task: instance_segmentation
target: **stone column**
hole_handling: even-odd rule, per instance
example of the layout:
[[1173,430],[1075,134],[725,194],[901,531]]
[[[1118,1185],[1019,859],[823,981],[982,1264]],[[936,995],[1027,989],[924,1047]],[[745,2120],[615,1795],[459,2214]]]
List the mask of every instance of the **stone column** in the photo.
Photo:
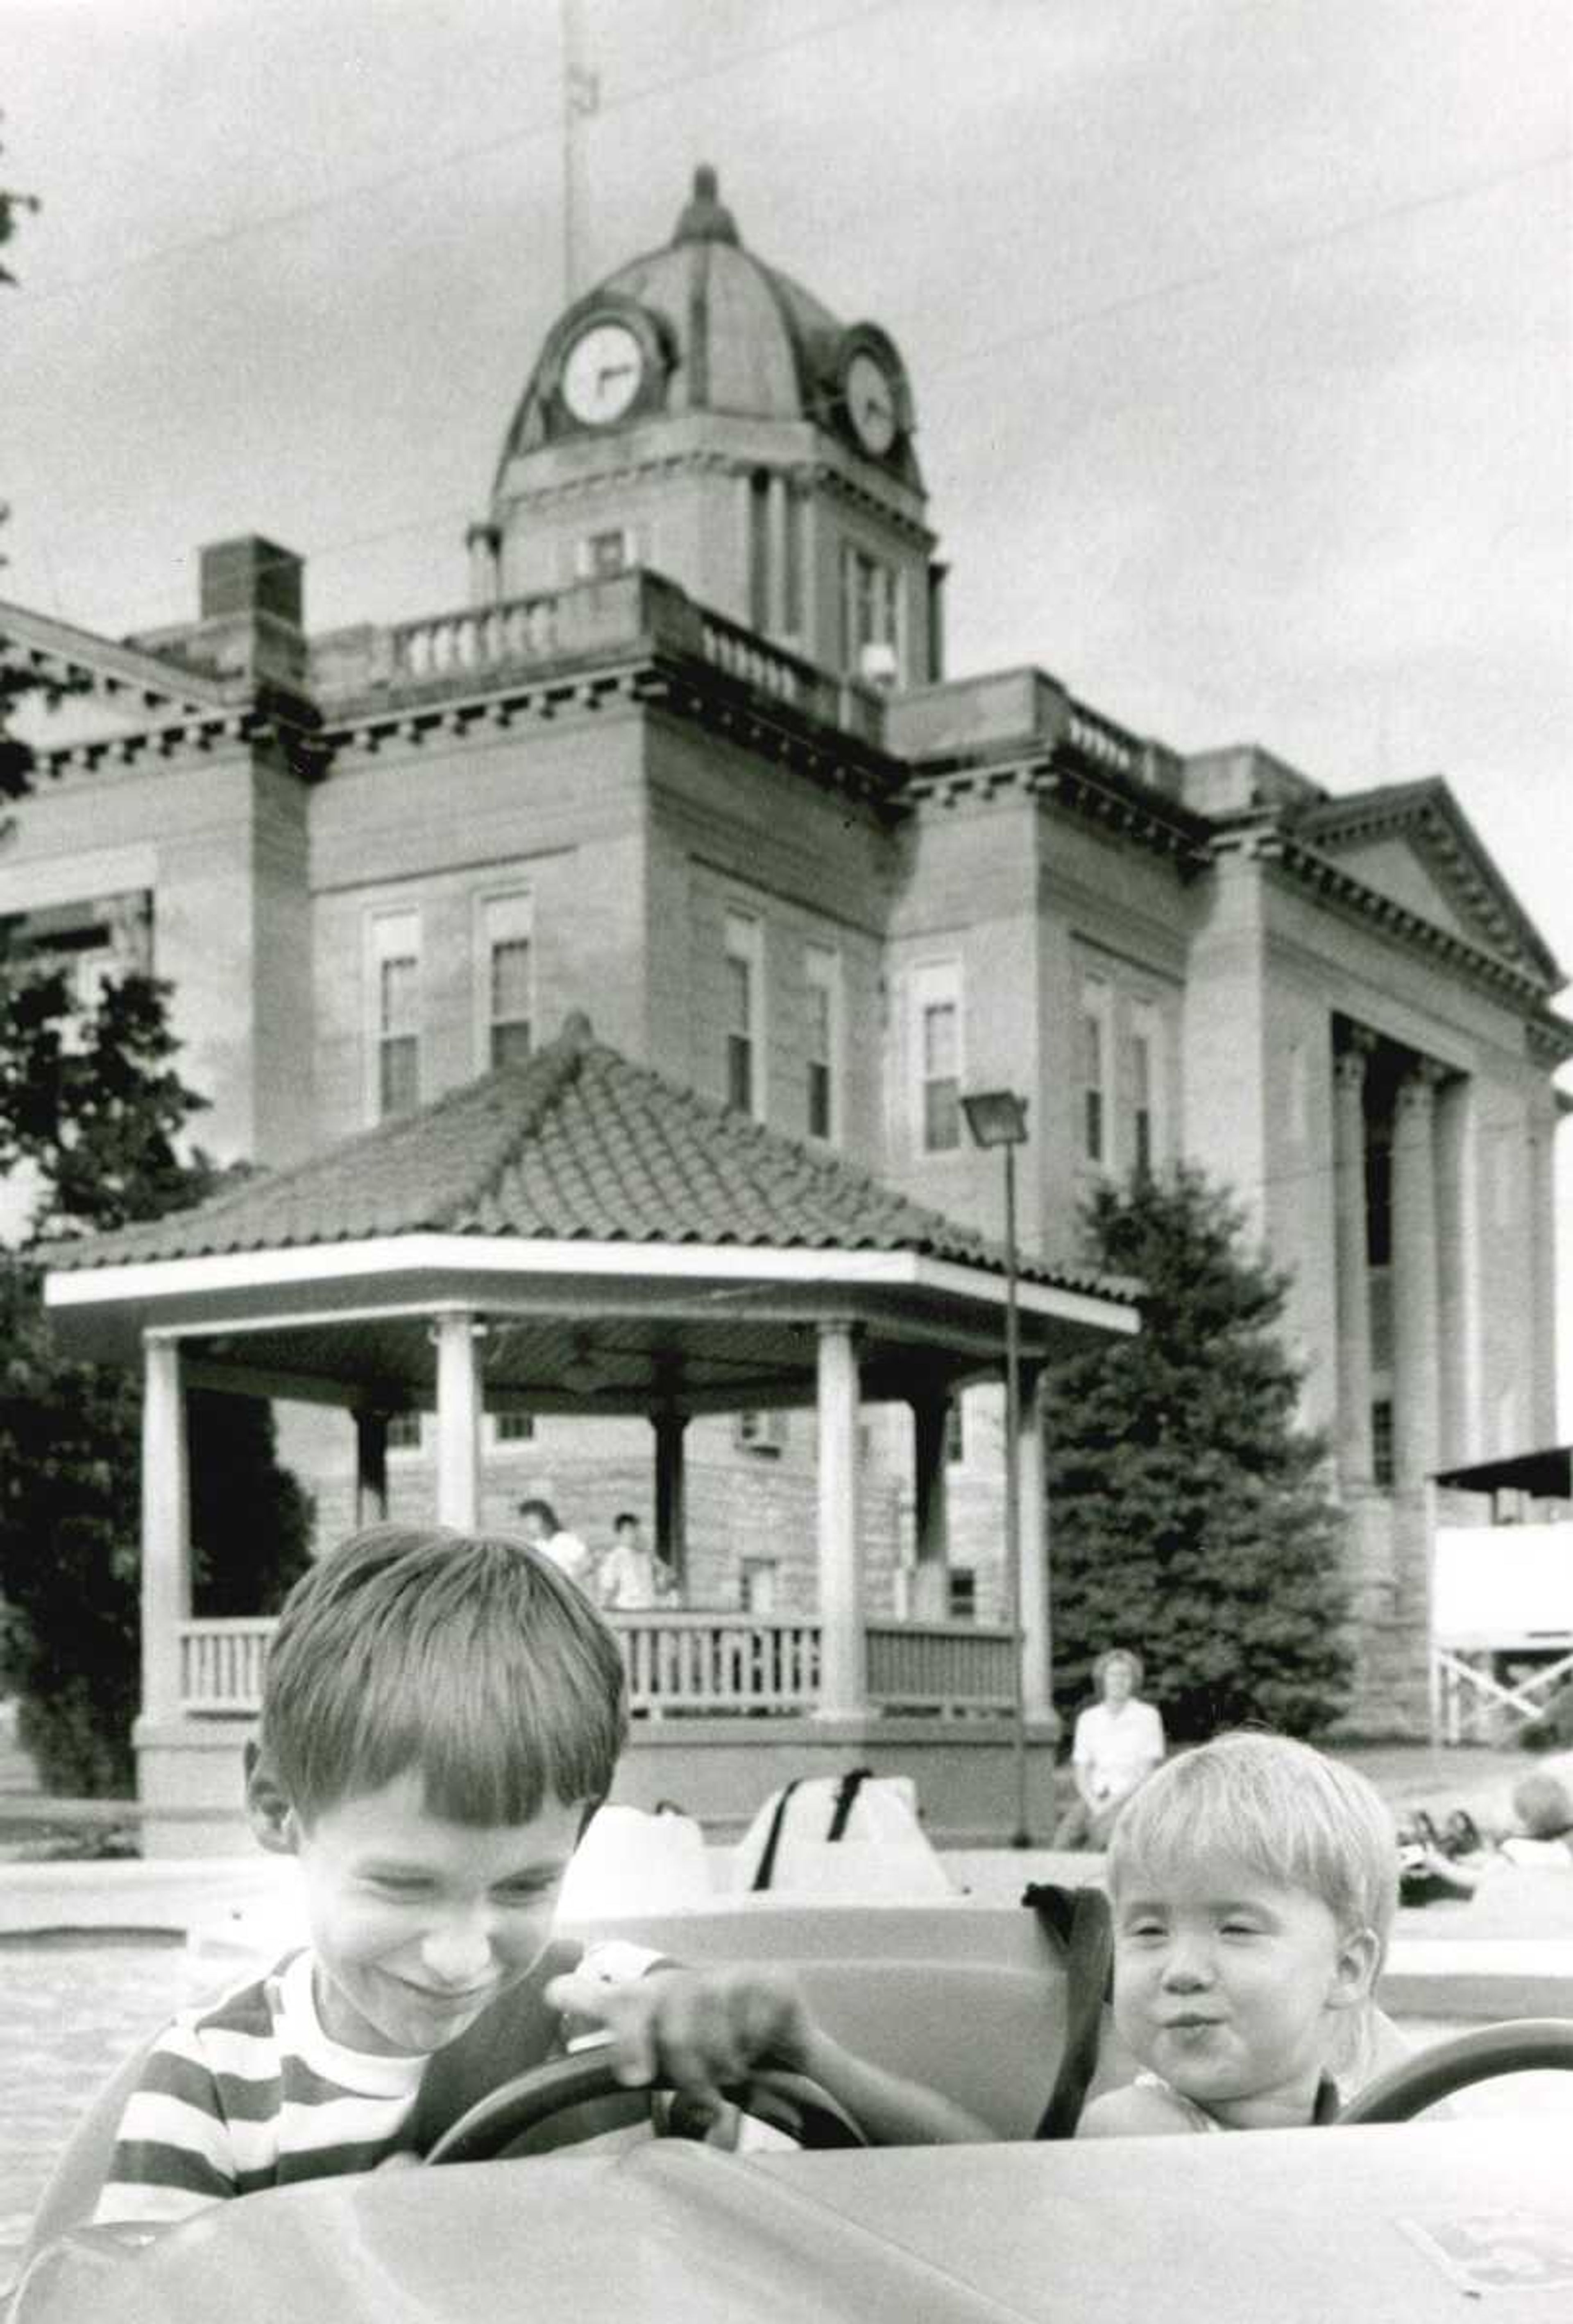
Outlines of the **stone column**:
[[865,1655],[857,1494],[859,1380],[854,1327],[847,1321],[826,1319],[818,1325],[818,1529],[819,1606],[821,1627],[819,1696],[816,1715],[824,1718],[859,1718],[867,1714]]
[[186,1406],[179,1342],[150,1333],[143,1337],[144,1390],[142,1425],[142,1535],[141,1613],[142,1715],[150,1721],[177,1720],[180,1714],[181,1694],[180,1624],[190,1618],[191,1591]]
[[387,1479],[388,1415],[384,1411],[359,1408],[354,1414],[356,1456],[355,1498],[355,1521],[357,1527],[385,1521],[389,1514]]
[[1417,1487],[1438,1463],[1439,1390],[1436,1172],[1434,1147],[1435,1089],[1439,1069],[1419,1059],[1399,1086],[1395,1102],[1393,1153],[1393,1246],[1394,1474],[1400,1489]]
[[1525,1322],[1528,1338],[1528,1408],[1523,1416],[1523,1443],[1539,1445],[1552,1440],[1556,1426],[1556,1281],[1552,1260],[1556,1244],[1556,1200],[1555,1139],[1559,1117],[1554,1109],[1554,1093],[1548,1093],[1548,1101],[1531,1110],[1527,1162],[1527,1216],[1521,1230],[1531,1271],[1531,1312]]
[[1372,1372],[1365,1157],[1365,1142],[1364,1092],[1370,1040],[1359,1037],[1335,1058],[1334,1137],[1337,1333],[1337,1337],[1338,1463],[1340,1482],[1346,1486],[1370,1484],[1373,1463],[1371,1423]]
[[1459,1074],[1449,1079],[1436,1093],[1435,1139],[1438,1268],[1439,1445],[1441,1465],[1460,1465],[1476,1457],[1473,1416],[1478,1399],[1478,1378],[1476,1225],[1468,1195],[1471,1084]]
[[913,1418],[915,1563],[911,1615],[916,1621],[939,1621],[948,1618],[948,1527],[947,1477],[947,1439],[950,1397],[945,1389],[928,1388],[910,1397]]
[[1045,1438],[1041,1390],[1041,1369],[1025,1361],[1019,1367],[1020,1397],[1017,1428],[1019,1491],[1018,1496],[1023,1669],[1022,1686],[1024,1717],[1030,1721],[1048,1719],[1051,1712],[1051,1609],[1049,1531],[1046,1496]]
[[656,1548],[667,1560],[682,1597],[687,1595],[685,1434],[689,1415],[669,1406],[656,1410],[650,1415],[654,1438],[654,1526]]
[[435,1326],[437,1351],[437,1494],[439,1523],[466,1531],[473,1530],[477,1523],[479,1495],[479,1441],[482,1402],[474,1317],[469,1310],[455,1310],[440,1314]]

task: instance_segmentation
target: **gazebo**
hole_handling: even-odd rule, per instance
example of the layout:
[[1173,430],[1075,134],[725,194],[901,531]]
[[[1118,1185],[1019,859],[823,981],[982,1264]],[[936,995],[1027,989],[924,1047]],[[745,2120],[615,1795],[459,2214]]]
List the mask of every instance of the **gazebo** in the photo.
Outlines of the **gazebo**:
[[[981,1832],[999,1821],[1017,1637],[946,1620],[946,1410],[958,1385],[1002,1373],[1007,1259],[1001,1248],[839,1159],[726,1110],[598,1045],[580,1016],[525,1065],[496,1071],[292,1167],[252,1176],[196,1209],[51,1250],[43,1296],[66,1352],[143,1367],[142,1700],[136,1738],[146,1848],[191,1853],[232,1835],[243,1722],[255,1709],[271,1622],[192,1618],[184,1402],[188,1387],[339,1406],[354,1418],[360,1517],[385,1514],[389,1417],[412,1409],[435,1410],[437,1516],[461,1528],[478,1519],[484,1410],[645,1415],[651,1422],[657,1536],[681,1565],[686,1423],[707,1411],[811,1406],[816,1411],[818,1611],[810,1618],[666,1612],[617,1616],[637,1721],[619,1796],[647,1803],[669,1794],[720,1821],[742,1819],[784,1768],[867,1749],[877,1720],[881,1764],[912,1766],[941,1828]],[[1138,1324],[1130,1285],[1026,1256],[1016,1266],[1022,1689],[1030,1735],[1051,1743],[1048,1557],[1039,1382],[1044,1363]],[[870,1622],[865,1605],[858,1531],[859,1408],[863,1401],[906,1400],[912,1407],[917,1562],[911,1620]]]

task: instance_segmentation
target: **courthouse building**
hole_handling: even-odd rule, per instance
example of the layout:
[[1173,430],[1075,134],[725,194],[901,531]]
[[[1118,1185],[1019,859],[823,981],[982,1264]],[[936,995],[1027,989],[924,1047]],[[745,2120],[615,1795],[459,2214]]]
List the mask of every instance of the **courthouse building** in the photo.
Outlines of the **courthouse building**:
[[[75,959],[84,980],[132,960],[171,980],[183,1076],[210,1101],[199,1134],[214,1153],[297,1167],[546,1050],[578,1012],[595,1049],[757,1126],[779,1171],[786,1142],[992,1238],[1002,1230],[1001,1158],[970,1144],[959,1097],[1004,1086],[1026,1098],[1020,1235],[1043,1285],[1087,1288],[1077,1218],[1098,1181],[1186,1157],[1232,1186],[1292,1285],[1286,1331],[1305,1370],[1304,1420],[1328,1434],[1346,1507],[1366,1719],[1424,1717],[1427,1476],[1550,1440],[1554,1431],[1551,1266],[1552,1077],[1573,1038],[1552,1007],[1561,973],[1440,775],[1370,788],[1312,779],[1255,742],[1184,752],[1131,731],[1040,667],[950,675],[943,644],[946,572],[917,454],[917,383],[878,324],[848,323],[751,251],[704,171],[667,244],[620,268],[558,318],[505,427],[489,501],[469,533],[469,602],[403,622],[310,632],[301,559],[259,537],[204,548],[192,621],[114,642],[21,608],[2,609],[5,648],[67,689],[32,722],[41,764],[0,860],[0,908],[16,941]],[[921,1387],[861,1418],[863,1589],[876,1613],[986,1625],[1001,1616],[997,1395],[948,1360]],[[689,1604],[781,1614],[813,1607],[814,1428],[800,1403],[760,1401],[742,1374],[733,1410],[663,1388],[666,1432],[687,1425],[678,1557]],[[648,1420],[615,1397],[588,1423],[615,1363],[587,1326],[545,1395],[487,1414],[480,1505],[496,1518],[538,1490],[597,1546],[625,1505],[675,1527],[671,1461],[658,1508]],[[329,1534],[352,1516],[356,1445],[337,1417],[290,1424]],[[385,1495],[394,1508],[431,1506],[433,1422],[412,1412],[388,1429]],[[949,1489],[936,1559],[935,1480]]]

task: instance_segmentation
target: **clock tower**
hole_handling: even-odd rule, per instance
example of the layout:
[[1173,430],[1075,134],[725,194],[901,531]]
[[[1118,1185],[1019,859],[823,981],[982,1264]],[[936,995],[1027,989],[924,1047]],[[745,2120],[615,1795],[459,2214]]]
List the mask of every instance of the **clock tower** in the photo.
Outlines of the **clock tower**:
[[810,292],[745,250],[710,169],[700,167],[670,244],[622,267],[569,308],[550,330],[504,442],[487,520],[470,530],[473,596],[483,604],[551,591],[642,565],[664,573],[699,602],[826,669],[906,688],[941,676],[935,540],[927,524],[911,390],[898,349],[876,323],[843,324]]

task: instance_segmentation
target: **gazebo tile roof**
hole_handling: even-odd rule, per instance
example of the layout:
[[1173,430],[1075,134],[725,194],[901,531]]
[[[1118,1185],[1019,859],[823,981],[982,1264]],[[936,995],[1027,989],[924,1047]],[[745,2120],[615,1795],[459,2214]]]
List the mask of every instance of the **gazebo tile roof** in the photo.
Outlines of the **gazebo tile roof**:
[[[546,1240],[910,1251],[1003,1272],[1002,1248],[832,1155],[810,1148],[633,1064],[592,1038],[587,1021],[578,1017],[524,1065],[499,1069],[293,1167],[248,1177],[202,1205],[156,1221],[51,1248],[47,1262],[57,1269],[155,1261],[438,1231]],[[1022,1258],[1026,1280],[1114,1297],[1132,1297],[1134,1286],[1087,1269]]]

